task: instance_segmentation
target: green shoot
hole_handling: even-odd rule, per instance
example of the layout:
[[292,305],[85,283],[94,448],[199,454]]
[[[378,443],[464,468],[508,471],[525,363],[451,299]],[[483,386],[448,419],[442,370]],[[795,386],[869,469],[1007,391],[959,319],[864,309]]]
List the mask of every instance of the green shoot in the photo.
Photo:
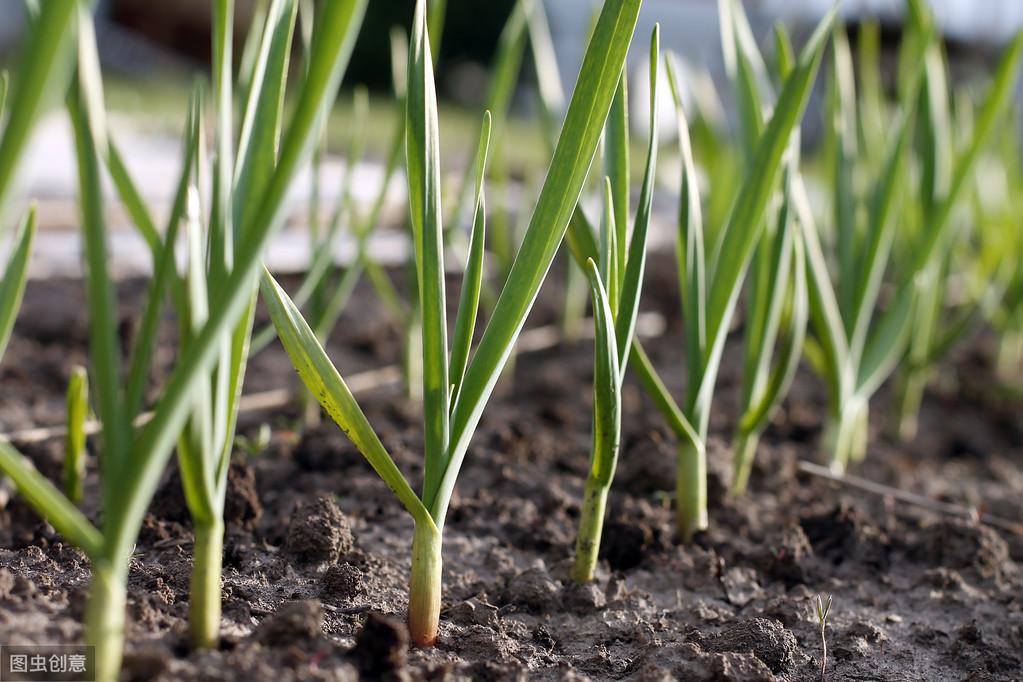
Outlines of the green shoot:
[[25,45],[8,92],[5,84],[3,90],[10,105],[0,141],[0,212],[4,208],[18,163],[44,107],[57,101],[65,88],[71,73],[74,55],[72,35],[78,5],[87,3],[77,2],[50,2],[42,4],[39,13],[31,19]]
[[[830,407],[824,447],[830,452],[832,469],[838,473],[865,454],[869,400],[888,377],[905,354],[913,325],[919,321],[915,308],[928,305],[926,279],[937,275],[950,230],[952,215],[981,150],[1009,97],[1023,51],[1023,34],[1017,36],[1004,53],[967,145],[954,164],[947,181],[942,182],[935,158],[945,147],[938,133],[924,152],[927,189],[924,202],[927,219],[912,240],[906,265],[899,273],[894,295],[884,310],[878,310],[880,288],[891,254],[895,231],[894,216],[906,173],[904,169],[918,100],[926,100],[920,112],[925,130],[940,131],[941,104],[935,106],[936,96],[943,92],[944,84],[930,29],[923,27],[905,49],[914,53],[904,60],[909,65],[900,97],[901,119],[893,129],[881,171],[865,198],[849,187],[851,174],[836,169],[836,195],[853,197],[843,208],[836,208],[839,238],[856,256],[855,267],[838,268],[839,286],[833,286],[802,180],[797,179],[793,200],[806,245],[813,339],[808,341],[807,353],[813,367],[824,378],[829,394]],[[853,88],[848,83],[838,86],[834,103],[851,121],[855,114]],[[845,212],[865,212],[867,219],[866,229],[842,228],[842,224],[854,225]],[[856,129],[855,123],[850,127],[835,127],[835,134],[847,144]],[[835,163],[844,166],[855,162],[855,157],[836,155]],[[848,70],[836,69],[835,79],[850,80]],[[843,40],[835,42],[837,51],[847,49]]]
[[[283,198],[312,147],[313,131],[340,83],[367,0],[341,0],[324,5],[324,16],[313,35],[311,67],[299,90],[295,109],[278,150],[271,125],[259,126],[270,133],[244,138],[243,147],[253,142],[254,180],[241,221],[228,221],[223,208],[231,203],[214,201],[216,258],[210,258],[210,304],[204,316],[192,309],[190,337],[156,404],[152,419],[136,430],[132,425],[139,413],[155,344],[159,308],[172,287],[174,234],[185,211],[200,146],[198,106],[189,115],[183,170],[166,237],[156,254],[158,264],[127,376],[122,384],[118,338],[114,324],[112,286],[106,267],[107,258],[99,163],[109,152],[100,78],[91,18],[81,6],[77,12],[79,71],[67,99],[78,154],[90,324],[91,375],[101,431],[102,524],[98,529],[18,452],[6,443],[0,444],[0,470],[12,479],[23,496],[68,542],[81,548],[91,560],[93,577],[85,617],[87,643],[95,647],[97,680],[106,681],[117,679],[123,647],[127,568],[143,518],[171,452],[188,420],[198,415],[196,399],[211,385],[210,378],[218,375],[215,405],[221,406],[210,432],[220,434],[233,432],[232,408],[240,383],[239,362],[216,364],[220,359],[242,357],[249,324],[244,314],[253,306],[255,277],[264,245],[283,220]],[[223,26],[228,22],[231,3],[223,2],[215,10]],[[216,479],[215,461],[205,470],[204,484]],[[219,605],[219,572],[215,591],[203,603]],[[227,52],[226,34],[218,31],[214,42]],[[218,85],[229,87],[225,59]],[[152,223],[144,205],[135,206],[137,215]],[[256,119],[274,114],[263,107]],[[231,141],[229,129],[218,132]],[[200,291],[194,280],[190,292]]]
[[[951,348],[990,315],[1007,288],[1005,276],[1013,266],[1003,257],[1012,255],[1012,247],[1001,234],[993,234],[982,216],[975,229],[978,240],[995,242],[1008,249],[994,253],[971,253],[970,231],[959,227],[960,220],[947,217],[949,234],[938,241],[935,254],[917,277],[917,290],[911,315],[913,332],[897,380],[897,430],[900,437],[909,440],[916,436],[918,415],[925,388],[934,375],[936,362]],[[946,202],[963,203],[973,183],[959,185],[958,195],[951,195],[952,172],[974,175],[977,171],[954,168],[957,163],[979,165],[972,146],[976,128],[972,123],[973,113],[968,103],[960,101],[958,110],[966,126],[953,115],[943,50],[936,43],[928,49],[918,120],[921,164],[919,201],[909,209],[924,226],[937,219],[935,213]],[[953,311],[948,290],[952,274],[971,277],[975,283],[966,304]],[[953,126],[961,127],[968,146],[963,157],[957,160]],[[1000,110],[997,114],[999,121],[1005,112]],[[1011,128],[1011,124],[1003,122],[1002,127]]]
[[3,277],[0,281],[0,357],[2,357],[9,342],[17,314],[21,304],[27,279],[29,261],[37,223],[35,206],[32,206],[20,226],[15,237],[13,252],[5,268]]
[[[707,527],[706,443],[713,390],[727,333],[744,276],[760,234],[767,207],[781,173],[784,156],[804,111],[833,15],[829,14],[820,24],[793,67],[764,132],[757,145],[750,169],[746,172],[733,207],[717,241],[714,258],[706,253],[703,215],[687,120],[681,107],[678,70],[670,54],[666,63],[679,118],[679,140],[683,166],[680,218],[679,253],[680,284],[687,337],[687,363],[690,385],[682,408],[671,395],[637,338],[630,349],[630,364],[653,403],[679,441],[677,468],[677,520],[680,536],[686,540]],[[589,259],[598,260],[599,250],[590,222],[578,206],[570,222],[568,242],[574,260],[582,266]],[[545,109],[552,112],[555,99],[541,96]]]
[[[461,359],[451,360],[447,341],[439,173],[440,156],[437,113],[425,1],[417,4],[409,57],[406,132],[407,166],[423,336],[422,371],[425,470],[422,493],[418,496],[394,463],[300,312],[267,272],[261,283],[262,293],[281,340],[306,385],[391,488],[415,521],[409,603],[409,625],[413,641],[420,646],[432,645],[438,637],[441,591],[441,548],[443,528],[458,473],[484,409],[564,235],[585,181],[624,63],[640,7],[640,0],[606,0],[585,56],[577,86],[550,169],[523,240],[488,325],[460,380],[456,371]],[[474,297],[477,281],[463,285],[462,296]],[[458,327],[455,348],[461,348],[468,324]],[[474,306],[459,304],[465,321]]]
[[[799,171],[799,132],[793,132],[776,220],[766,225],[751,262],[750,289],[745,311],[743,381],[741,413],[733,446],[733,465],[732,494],[741,494],[747,486],[760,437],[775,407],[783,399],[794,377],[802,351],[808,315],[802,241],[795,226],[791,208],[792,176]],[[734,64],[733,77],[743,125],[744,156],[750,160],[763,132],[765,111],[773,104],[770,80],[741,8],[721,2],[722,19],[731,21],[731,29],[723,23],[723,40],[732,39],[731,49],[725,42],[726,63]],[[794,67],[794,59],[786,30],[780,25],[775,28],[778,77],[783,83]],[[779,357],[776,365],[772,365],[776,350]],[[698,344],[701,340],[694,338],[691,343]]]
[[[595,353],[592,446],[572,572],[573,580],[580,583],[592,581],[598,556],[607,499],[615,473],[621,440],[621,388],[632,345],[646,259],[646,246],[656,174],[658,142],[658,67],[660,59],[659,26],[655,26],[650,45],[650,137],[640,203],[630,241],[626,240],[627,231],[618,228],[614,184],[609,176],[605,181],[605,213],[601,224],[599,266],[588,258],[586,272],[591,288],[595,330]],[[614,159],[616,175],[628,176],[628,157],[618,154]],[[619,125],[613,108],[608,121],[608,130]],[[620,93],[625,83],[624,75],[619,86]]]
[[86,437],[85,424],[89,414],[88,397],[88,379],[85,367],[77,366],[72,371],[66,395],[66,423],[65,448],[63,466],[63,483],[64,493],[71,502],[77,504],[82,500],[86,461]]
[[679,533],[686,540],[707,527],[707,490],[706,447],[712,398],[726,338],[745,275],[762,234],[768,205],[781,175],[783,161],[804,110],[834,14],[829,14],[819,25],[792,68],[762,134],[755,138],[750,162],[730,215],[708,253],[705,243],[697,177],[690,146],[688,124],[681,105],[676,70],[669,59],[668,70],[678,114],[680,148],[683,164],[678,245],[680,283],[687,340],[688,389],[681,409],[672,400],[659,381],[644,381],[646,387],[655,397],[655,404],[672,424],[681,421],[690,428],[676,430],[680,439],[677,466],[677,518]]
[[[750,297],[747,302],[744,342],[746,347],[743,380],[742,411],[733,448],[733,469],[732,494],[741,494],[747,486],[760,436],[767,424],[772,410],[783,398],[792,382],[801,356],[809,312],[802,240],[792,215],[791,204],[792,182],[790,172],[784,181],[785,189],[776,225],[762,237],[752,264]],[[772,366],[772,355],[778,354],[778,364]]]

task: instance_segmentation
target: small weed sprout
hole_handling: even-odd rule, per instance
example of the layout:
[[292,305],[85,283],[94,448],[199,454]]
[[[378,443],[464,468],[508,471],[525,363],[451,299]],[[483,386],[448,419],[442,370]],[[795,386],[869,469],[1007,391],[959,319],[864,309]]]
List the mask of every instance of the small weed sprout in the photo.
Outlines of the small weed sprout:
[[821,682],[825,682],[826,677],[827,659],[827,644],[826,633],[827,621],[833,601],[832,595],[828,595],[826,601],[819,593],[815,600],[815,609],[820,629],[820,633],[822,646],[821,669]]

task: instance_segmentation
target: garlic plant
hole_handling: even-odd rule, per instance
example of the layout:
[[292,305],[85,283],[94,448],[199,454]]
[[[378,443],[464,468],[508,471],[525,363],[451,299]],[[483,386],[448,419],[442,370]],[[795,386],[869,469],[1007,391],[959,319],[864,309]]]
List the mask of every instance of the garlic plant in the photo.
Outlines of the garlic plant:
[[[656,26],[650,42],[650,137],[639,204],[632,230],[617,225],[618,220],[628,220],[628,191],[616,199],[626,202],[626,212],[617,211],[614,185],[610,175],[605,178],[605,211],[600,225],[599,266],[592,258],[587,260],[586,273],[590,282],[595,329],[595,359],[593,401],[592,446],[576,545],[572,579],[580,583],[592,581],[598,557],[608,495],[614,478],[621,441],[621,388],[631,351],[638,313],[646,261],[647,241],[656,176],[658,141],[658,67],[660,60],[659,26]],[[614,116],[614,106],[605,131],[605,137],[614,128],[617,136],[629,137],[624,117]],[[628,155],[619,154],[612,156],[615,178],[629,177]],[[625,92],[626,77],[623,71],[616,97]]]
[[453,340],[449,345],[445,307],[444,248],[440,183],[440,153],[437,108],[425,1],[418,1],[409,54],[406,126],[406,155],[422,330],[422,379],[425,470],[421,494],[417,494],[395,464],[297,308],[268,273],[263,273],[262,293],[281,340],[307,387],[390,487],[414,519],[408,620],[413,643],[429,647],[437,640],[440,616],[443,529],[457,477],[473,434],[561,242],[586,177],[625,61],[640,7],[640,0],[606,0],[596,23],[557,148],[532,217],[487,326],[474,352],[470,352],[481,280],[485,212],[482,177],[490,127],[485,121],[476,166],[477,192],[475,216]]
[[[311,150],[317,126],[337,90],[365,9],[366,0],[341,0],[325,4],[311,42],[314,60],[298,91],[295,109],[278,148],[274,134],[279,109],[264,106],[253,112],[253,129],[268,131],[259,135],[242,134],[237,167],[231,149],[229,48],[232,7],[230,0],[218,0],[214,7],[215,83],[219,133],[209,240],[209,308],[199,311],[198,270],[193,267],[191,287],[187,289],[174,272],[173,248],[200,153],[200,107],[194,99],[186,131],[185,160],[167,230],[161,238],[109,138],[91,17],[84,3],[44,3],[35,26],[49,25],[62,7],[74,4],[78,50],[78,72],[67,99],[77,150],[86,271],[91,375],[97,415],[100,421],[102,520],[97,526],[8,443],[0,443],[0,470],[14,481],[20,493],[70,543],[81,549],[91,561],[92,577],[85,617],[87,643],[95,647],[97,680],[104,682],[118,678],[123,642],[128,565],[142,521],[175,444],[202,430],[204,447],[182,456],[183,479],[201,483],[202,491],[188,502],[214,503],[222,498],[227,448],[205,435],[232,433],[241,372],[237,358],[244,358],[259,258],[270,235],[280,227],[284,217],[284,197]],[[155,270],[140,331],[131,352],[128,372],[123,371],[116,327],[100,177],[101,161],[106,160],[121,198],[151,246]],[[190,336],[156,403],[152,419],[136,428],[155,346],[159,312],[167,295],[189,312]],[[197,645],[215,640],[219,622],[219,558],[219,535],[208,534],[207,563],[197,562],[200,585],[193,579],[192,628]],[[262,65],[252,74],[250,94],[262,91],[256,81],[272,82],[280,64]],[[252,192],[240,208],[231,206],[243,176]],[[223,526],[215,505],[197,523],[212,518],[214,531]],[[212,376],[217,378],[216,411],[208,410]],[[213,415],[209,428],[195,429],[200,420]],[[252,158],[249,175],[234,173]]]

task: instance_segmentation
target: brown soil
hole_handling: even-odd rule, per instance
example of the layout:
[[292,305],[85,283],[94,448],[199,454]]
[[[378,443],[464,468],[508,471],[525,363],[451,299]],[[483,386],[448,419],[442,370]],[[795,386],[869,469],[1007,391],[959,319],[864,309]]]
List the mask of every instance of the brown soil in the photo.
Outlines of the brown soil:
[[[764,438],[748,496],[735,501],[724,495],[729,456],[727,441],[739,389],[737,348],[726,355],[712,426],[710,501],[712,528],[689,547],[676,544],[672,533],[673,440],[636,384],[626,386],[625,444],[610,504],[598,581],[574,587],[567,577],[588,454],[591,347],[579,344],[520,357],[511,383],[488,408],[465,464],[446,526],[444,592],[440,642],[434,650],[409,650],[404,618],[412,525],[408,516],[340,431],[330,424],[303,435],[294,430],[296,410],[243,418],[242,429],[254,431],[262,418],[275,428],[270,451],[254,456],[236,455],[229,492],[224,565],[224,639],[218,651],[193,651],[186,642],[191,534],[173,466],[146,520],[131,571],[126,678],[142,680],[441,679],[820,680],[821,641],[812,601],[818,593],[835,596],[828,628],[828,680],[1019,680],[1023,647],[1023,583],[1016,563],[1023,560],[1023,538],[873,497],[797,473],[799,459],[816,459],[824,395],[816,378],[804,372]],[[1023,426],[1017,405],[996,397],[980,340],[941,371],[940,388],[926,396],[918,441],[899,445],[885,434],[888,395],[875,404],[870,455],[857,472],[874,480],[1023,521]],[[5,487],[0,489],[0,643],[77,642],[88,575],[87,562]],[[62,395],[72,364],[86,361],[86,320],[79,281],[33,282],[0,374],[0,426],[5,431],[62,421]],[[347,312],[328,348],[344,374],[397,361],[398,335],[366,291],[363,304]],[[418,410],[393,386],[361,396],[361,404],[399,465],[417,486],[422,474]],[[644,306],[667,314],[669,333],[647,346],[676,394],[684,379],[671,263],[654,258]],[[293,373],[279,347],[271,346],[250,367],[247,392],[295,384]],[[24,447],[45,474],[58,477],[61,442]],[[145,289],[131,281],[119,292],[126,320],[136,311]],[[547,292],[529,324],[552,321],[557,296]],[[99,481],[87,480],[86,499],[95,500]],[[174,361],[169,349],[158,359],[166,367]]]

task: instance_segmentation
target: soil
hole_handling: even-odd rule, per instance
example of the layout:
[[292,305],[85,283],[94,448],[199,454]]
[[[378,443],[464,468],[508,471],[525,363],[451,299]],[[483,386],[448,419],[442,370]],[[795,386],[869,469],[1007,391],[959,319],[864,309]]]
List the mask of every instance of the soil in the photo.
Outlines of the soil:
[[[242,418],[242,431],[254,434],[265,420],[275,433],[266,452],[236,455],[231,471],[225,546],[222,644],[216,651],[192,651],[186,635],[191,532],[173,465],[146,519],[131,568],[125,680],[820,680],[822,632],[813,608],[817,593],[835,598],[827,626],[827,680],[1010,680],[1023,678],[1023,537],[974,523],[948,518],[798,473],[798,460],[818,460],[824,389],[805,369],[765,435],[747,497],[726,497],[730,436],[739,389],[739,348],[727,349],[712,422],[710,501],[711,529],[687,546],[672,535],[673,439],[634,381],[625,386],[624,448],[611,497],[597,582],[575,587],[567,577],[589,449],[592,349],[587,342],[521,356],[485,414],[460,477],[446,527],[443,607],[438,647],[410,651],[404,620],[412,520],[340,431],[330,423],[303,434],[296,429],[297,408]],[[935,389],[925,396],[918,440],[904,445],[888,436],[889,396],[883,392],[874,406],[870,453],[855,473],[876,481],[1023,521],[1023,426],[1018,405],[996,392],[986,340],[979,338],[943,366]],[[0,643],[76,643],[89,574],[87,562],[4,485],[0,490]],[[0,426],[5,432],[63,421],[63,389],[73,364],[86,362],[87,326],[80,281],[32,281],[14,338],[0,368]],[[366,289],[338,326],[327,348],[344,375],[398,361],[400,336]],[[418,486],[422,473],[418,409],[395,385],[362,394],[359,401],[404,473]],[[645,344],[676,395],[685,382],[673,265],[668,258],[652,257],[644,305],[667,316],[667,332]],[[246,392],[296,384],[294,373],[274,344],[251,363]],[[45,474],[58,479],[62,444],[57,440],[22,448]],[[132,320],[145,293],[142,282],[128,281],[118,291],[123,318]],[[553,322],[559,295],[553,286],[544,292],[529,325]],[[95,519],[98,482],[92,461],[83,509]],[[165,368],[173,364],[173,326],[157,361]]]

